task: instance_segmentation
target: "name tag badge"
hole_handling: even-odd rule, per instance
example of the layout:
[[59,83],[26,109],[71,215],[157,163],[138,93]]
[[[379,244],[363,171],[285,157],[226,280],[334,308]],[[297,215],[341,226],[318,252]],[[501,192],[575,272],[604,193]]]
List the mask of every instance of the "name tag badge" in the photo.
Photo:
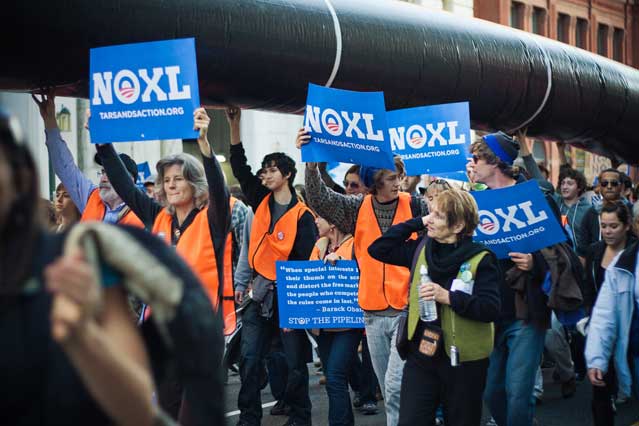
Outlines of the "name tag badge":
[[451,291],[460,291],[465,293],[469,295],[472,295],[474,285],[474,281],[471,280],[470,282],[465,282],[461,279],[457,278],[453,280],[451,287]]

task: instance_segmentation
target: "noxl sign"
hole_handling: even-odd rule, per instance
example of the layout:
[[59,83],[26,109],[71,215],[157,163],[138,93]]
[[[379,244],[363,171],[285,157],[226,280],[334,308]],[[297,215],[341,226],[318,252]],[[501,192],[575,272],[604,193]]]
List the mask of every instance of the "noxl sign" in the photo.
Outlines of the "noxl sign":
[[90,85],[91,113],[90,126],[92,143],[99,143],[164,139],[184,139],[197,137],[197,132],[193,130],[193,112],[200,104],[194,38],[113,46],[91,49],[90,56]]
[[309,84],[304,125],[310,132],[311,142],[302,147],[302,162],[339,162],[352,163],[383,168],[394,168],[391,151],[386,129],[386,113],[383,92],[357,92],[330,88]]
[[393,153],[401,156],[405,164],[407,175],[412,176],[419,175],[424,173],[434,175],[465,170],[469,150],[470,138],[470,129],[469,106],[468,102],[455,103],[418,107],[387,112],[387,122],[389,130],[389,137]]
[[481,242],[493,251],[500,259],[509,257],[508,252],[530,253],[566,240],[566,236],[536,181],[528,181],[509,187],[495,190],[477,191],[471,193],[476,200],[479,210],[479,224],[473,237],[476,242]]

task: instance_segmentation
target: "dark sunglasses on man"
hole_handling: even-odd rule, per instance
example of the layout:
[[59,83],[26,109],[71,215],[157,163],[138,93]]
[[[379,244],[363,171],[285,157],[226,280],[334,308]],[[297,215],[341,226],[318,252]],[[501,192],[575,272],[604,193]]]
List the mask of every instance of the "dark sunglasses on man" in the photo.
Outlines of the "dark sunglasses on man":
[[620,182],[616,180],[606,181],[608,180],[602,180],[601,179],[600,184],[602,187],[612,186],[610,187],[615,187],[619,186]]

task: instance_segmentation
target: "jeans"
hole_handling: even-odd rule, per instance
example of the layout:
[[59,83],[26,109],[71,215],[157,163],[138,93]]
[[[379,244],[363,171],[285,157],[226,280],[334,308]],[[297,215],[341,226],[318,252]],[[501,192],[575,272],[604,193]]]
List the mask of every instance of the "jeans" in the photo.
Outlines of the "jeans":
[[490,357],[486,388],[484,398],[498,426],[532,426],[534,414],[533,391],[536,373],[540,363],[544,345],[545,330],[536,327],[530,324],[525,324],[520,320],[496,322],[495,347]]
[[372,364],[384,397],[387,422],[387,426],[397,426],[399,419],[401,385],[404,362],[399,356],[395,346],[399,316],[390,317],[378,315],[368,312],[364,313],[365,326]]
[[361,360],[358,354],[356,352],[355,355],[352,370],[349,378],[349,382],[353,391],[358,392],[360,397],[361,404],[372,403],[377,405],[376,393],[378,385],[376,376],[372,366],[366,335],[362,335],[361,340],[362,347]]
[[288,369],[286,361],[286,357],[281,339],[279,335],[275,335],[273,339],[270,351],[266,358],[266,365],[268,373],[268,380],[271,392],[275,400],[278,401],[284,399],[287,383]]
[[354,426],[354,419],[348,387],[348,379],[354,360],[357,355],[357,348],[362,332],[359,328],[339,332],[321,331],[317,340],[324,373],[326,377],[326,390],[329,402],[329,408],[328,417],[330,426]]
[[[238,397],[238,407],[240,411],[240,420],[251,425],[260,425],[262,414],[260,381],[264,360],[271,346],[272,338],[279,333],[281,337],[286,360],[288,378],[285,391],[284,400],[291,408],[290,417],[302,424],[311,424],[311,402],[309,396],[308,370],[306,364],[306,360],[308,340],[304,330],[295,330],[285,333],[279,329],[277,316],[267,319],[261,316],[259,304],[252,302],[246,308],[242,317],[243,324],[241,340],[241,350],[240,367],[241,385]],[[273,311],[277,312],[276,304]]]

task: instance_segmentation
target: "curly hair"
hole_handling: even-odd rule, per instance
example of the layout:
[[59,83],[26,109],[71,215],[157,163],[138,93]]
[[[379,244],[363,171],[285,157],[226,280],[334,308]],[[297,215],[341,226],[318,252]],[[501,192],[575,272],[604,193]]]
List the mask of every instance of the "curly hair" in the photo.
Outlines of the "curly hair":
[[479,159],[483,159],[487,164],[496,165],[503,174],[511,178],[516,179],[521,172],[518,166],[513,166],[504,162],[494,153],[483,139],[479,138],[471,146],[471,153]]
[[576,183],[578,188],[578,195],[581,196],[585,192],[587,185],[586,179],[583,173],[579,171],[572,168],[562,168],[559,175],[557,188],[560,188],[563,181],[567,178],[573,179]]

